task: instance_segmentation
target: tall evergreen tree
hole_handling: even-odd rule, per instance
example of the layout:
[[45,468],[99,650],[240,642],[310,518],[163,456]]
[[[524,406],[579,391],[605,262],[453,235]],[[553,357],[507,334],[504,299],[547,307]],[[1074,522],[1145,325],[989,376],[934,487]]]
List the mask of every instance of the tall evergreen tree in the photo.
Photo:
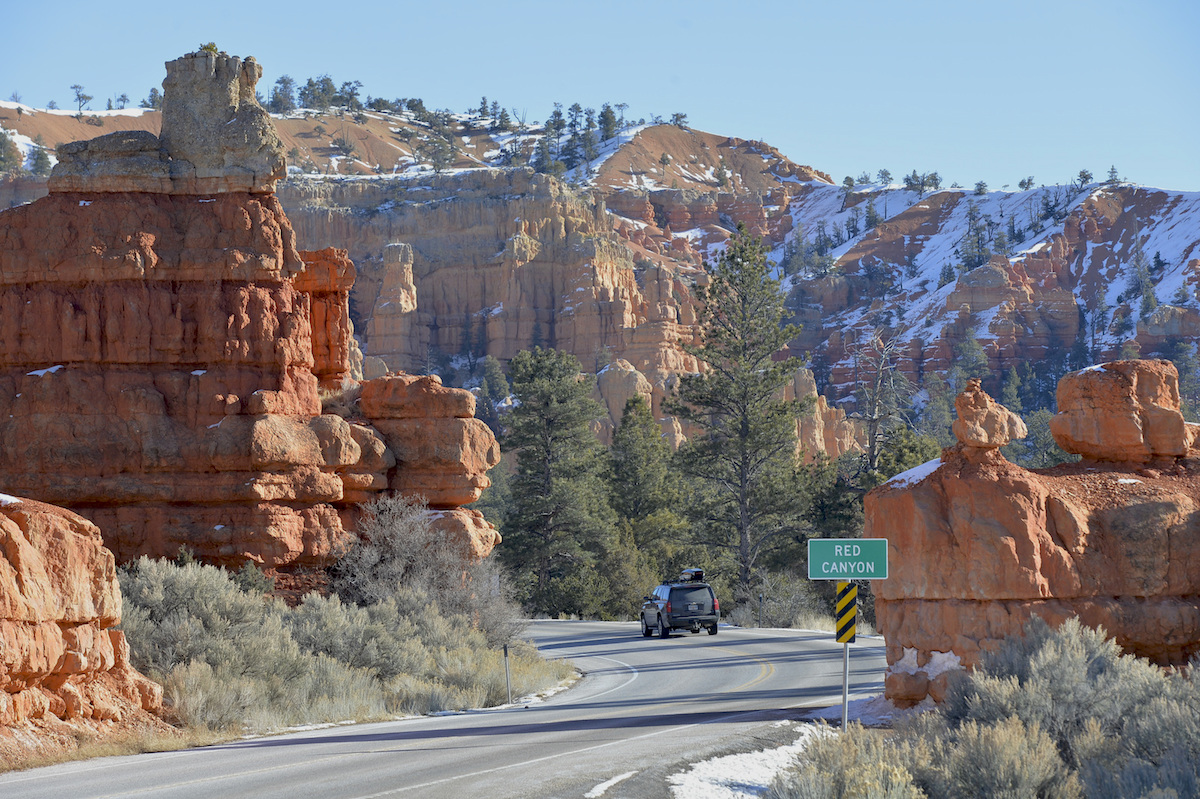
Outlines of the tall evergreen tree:
[[990,375],[988,359],[983,347],[973,333],[969,333],[963,340],[954,346],[955,359],[949,375],[950,388],[955,395],[964,389],[968,380],[972,378],[987,379]]
[[783,326],[784,300],[779,281],[773,278],[763,242],[739,228],[711,270],[711,284],[697,289],[702,344],[688,350],[708,367],[702,372],[682,377],[672,410],[701,431],[679,450],[678,461],[685,472],[695,478],[702,488],[692,516],[702,542],[731,551],[737,562],[737,600],[747,601],[755,565],[764,553],[803,526],[807,495],[802,489],[796,454],[796,423],[802,404],[781,398],[785,386],[792,380],[799,359],[775,359],[797,333],[795,326]]
[[649,405],[641,395],[636,395],[625,404],[621,422],[614,433],[610,455],[612,462],[612,506],[621,520],[638,520],[643,519],[663,509],[678,506],[680,498],[679,486],[670,469],[671,452],[664,439],[661,427],[653,418]]
[[52,164],[41,134],[35,136],[34,142],[37,146],[34,150],[30,162],[30,171],[35,175],[42,177],[48,176],[52,170]]
[[525,588],[524,602],[532,612],[559,613],[554,600],[563,596],[555,582],[587,580],[587,568],[611,543],[614,521],[601,474],[604,461],[589,423],[604,413],[601,406],[591,398],[592,380],[581,377],[579,360],[567,353],[538,347],[518,353],[509,364],[512,390],[518,402],[508,417],[508,431],[501,446],[517,460],[511,483],[512,498],[503,525],[505,544],[501,554]]
[[270,112],[284,114],[296,109],[295,96],[295,81],[289,75],[284,75],[277,79],[270,93],[269,108]]
[[499,407],[509,395],[510,387],[499,361],[493,355],[488,355],[483,358],[482,375],[477,400],[476,417],[485,422],[497,437],[502,437],[501,421],[499,417]]
[[616,113],[610,104],[606,103],[602,107],[598,117],[601,141],[607,141],[617,135],[618,128],[618,122]]
[[924,381],[924,388],[927,395],[927,399],[918,420],[916,432],[932,439],[942,446],[950,446],[956,441],[950,429],[954,419],[953,401],[954,397],[950,385],[935,372],[927,374]]

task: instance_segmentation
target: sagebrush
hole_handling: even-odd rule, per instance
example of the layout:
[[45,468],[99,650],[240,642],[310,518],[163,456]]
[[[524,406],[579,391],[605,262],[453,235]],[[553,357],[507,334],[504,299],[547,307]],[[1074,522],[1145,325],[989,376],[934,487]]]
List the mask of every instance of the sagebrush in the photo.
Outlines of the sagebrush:
[[[312,594],[294,609],[255,590],[245,591],[226,570],[197,563],[180,564],[144,557],[119,571],[124,607],[122,626],[130,642],[135,666],[164,684],[167,706],[184,725],[214,730],[265,731],[296,724],[382,718],[399,714],[487,706],[505,701],[503,653],[489,644],[487,636],[468,616],[444,613],[430,597],[414,589],[399,589],[385,601],[359,606]],[[567,664],[542,660],[531,645],[519,642],[510,648],[514,696],[550,688],[572,673]]]
[[774,782],[770,795],[776,799],[871,799],[983,797],[1123,799],[1127,797],[1200,797],[1200,688],[1193,675],[1198,662],[1171,672],[1125,653],[1103,633],[1070,620],[1053,630],[1040,620],[1033,620],[1024,633],[985,658],[978,669],[953,681],[944,705],[889,730],[868,730],[854,724],[845,733],[820,736],[799,755],[796,765]]

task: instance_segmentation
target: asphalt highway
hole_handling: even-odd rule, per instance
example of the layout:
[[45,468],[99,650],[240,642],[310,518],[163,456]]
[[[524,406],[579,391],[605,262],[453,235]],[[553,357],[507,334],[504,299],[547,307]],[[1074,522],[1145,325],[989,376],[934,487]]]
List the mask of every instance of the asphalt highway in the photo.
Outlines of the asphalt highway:
[[[778,720],[802,718],[805,709],[827,708],[841,702],[842,650],[831,634],[786,630],[754,630],[723,626],[717,636],[676,632],[669,639],[643,638],[636,623],[537,621],[526,632],[547,658],[568,658],[585,674],[575,686],[544,701],[514,707],[329,728],[240,741],[184,751],[98,759],[0,775],[0,797],[15,799],[95,799],[119,797],[261,799],[381,799],[385,797],[582,797],[609,782],[603,797],[668,797],[667,776],[705,758],[769,741],[769,732]],[[850,679],[852,697],[881,693],[885,665],[882,643],[878,639],[851,646]]]

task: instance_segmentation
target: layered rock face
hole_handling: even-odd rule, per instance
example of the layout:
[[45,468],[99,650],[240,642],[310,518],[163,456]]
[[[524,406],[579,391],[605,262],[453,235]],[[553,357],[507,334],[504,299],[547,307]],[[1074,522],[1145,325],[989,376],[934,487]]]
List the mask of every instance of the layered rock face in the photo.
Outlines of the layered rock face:
[[162,711],[162,688],[132,669],[125,635],[115,628],[121,618],[121,599],[113,555],[104,547],[98,527],[72,512],[0,493],[0,729],[30,722],[41,725],[68,720],[81,724],[80,729],[102,729],[104,724],[137,723],[164,727],[149,715]]
[[679,346],[694,339],[695,312],[690,297],[690,284],[703,276],[690,262],[664,263],[639,258],[615,230],[603,203],[575,193],[556,179],[526,170],[478,170],[410,185],[401,181],[344,183],[290,182],[280,187],[300,236],[317,247],[347,241],[360,274],[350,303],[367,334],[366,355],[381,357],[392,369],[423,369],[433,355],[490,354],[504,362],[537,343],[572,353],[589,373],[609,362],[624,360],[650,381],[657,406],[675,374],[700,368]]
[[[354,505],[390,488],[425,493],[451,529],[476,536],[463,542],[476,554],[489,552],[497,536],[476,514],[457,507],[477,498],[497,457],[494,439],[477,431],[464,442],[459,412],[432,416],[423,427],[382,432],[358,408],[323,414],[319,388],[346,390],[353,344],[347,301],[355,270],[344,251],[297,252],[293,230],[272,190],[282,158],[268,118],[254,100],[257,64],[202,52],[169,63],[162,138],[117,134],[81,144],[87,158],[64,158],[52,177],[49,197],[4,213],[0,243],[0,489],[72,508],[98,524],[118,558],[172,555],[185,545],[209,561],[234,565],[248,559],[269,567],[325,564],[353,526]],[[136,140],[108,162],[102,156],[127,138]],[[389,423],[399,412],[387,407],[379,418]],[[447,467],[454,452],[464,459]]]
[[1059,386],[1060,412],[1051,427],[1061,447],[1084,456],[1083,462],[1033,472],[1006,461],[997,448],[1022,432],[1009,412],[973,385],[959,397],[956,430],[960,443],[943,451],[941,459],[896,477],[866,495],[866,536],[889,539],[890,576],[873,584],[879,627],[887,643],[886,695],[903,705],[943,694],[948,666],[975,666],[982,652],[995,649],[1006,636],[1019,635],[1034,614],[1056,624],[1074,615],[1090,626],[1102,626],[1126,650],[1164,664],[1181,665],[1200,650],[1200,481],[1200,452],[1190,448],[1196,426],[1185,424],[1179,411],[1177,376],[1169,361],[1124,361],[1064,376]]

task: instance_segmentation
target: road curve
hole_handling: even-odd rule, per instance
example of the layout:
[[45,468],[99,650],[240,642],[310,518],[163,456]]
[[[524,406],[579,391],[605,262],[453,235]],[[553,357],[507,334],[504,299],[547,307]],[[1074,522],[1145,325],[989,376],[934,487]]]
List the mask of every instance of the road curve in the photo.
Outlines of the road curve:
[[[378,799],[385,797],[581,797],[605,783],[618,784],[604,796],[667,797],[666,774],[744,742],[782,718],[797,718],[803,709],[833,706],[841,700],[842,649],[829,634],[787,630],[748,630],[722,626],[718,635],[676,633],[668,639],[643,638],[636,623],[537,621],[526,632],[547,657],[571,659],[586,675],[573,689],[529,706],[306,731],[177,752],[99,759],[0,775],[0,796],[27,799],[191,798]],[[882,644],[878,640],[851,647],[850,675],[852,696],[880,693],[885,664]]]

